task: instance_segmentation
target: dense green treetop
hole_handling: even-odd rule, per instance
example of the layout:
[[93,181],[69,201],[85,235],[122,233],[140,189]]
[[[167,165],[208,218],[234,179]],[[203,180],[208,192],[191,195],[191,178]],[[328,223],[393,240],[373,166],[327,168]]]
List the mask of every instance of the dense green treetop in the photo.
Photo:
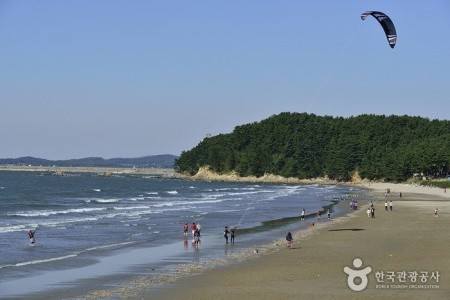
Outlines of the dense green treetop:
[[376,180],[403,181],[418,173],[433,178],[441,178],[449,175],[450,155],[450,120],[431,120],[419,117],[404,116],[362,115],[348,118],[324,116],[304,113],[281,113],[261,121],[236,127],[232,133],[222,134],[205,139],[190,151],[184,151],[176,161],[175,168],[180,172],[195,174],[201,166],[209,166],[211,170],[222,174],[234,171],[243,176],[261,176],[267,173],[302,179],[322,177],[344,181],[349,180],[354,172],[358,171],[361,177]]

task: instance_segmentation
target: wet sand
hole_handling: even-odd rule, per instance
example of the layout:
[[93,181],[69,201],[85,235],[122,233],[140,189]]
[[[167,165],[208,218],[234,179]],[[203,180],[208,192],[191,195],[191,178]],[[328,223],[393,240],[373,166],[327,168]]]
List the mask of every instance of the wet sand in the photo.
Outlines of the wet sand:
[[[371,184],[370,189],[377,193],[374,203],[376,209],[375,218],[368,218],[366,210],[370,203],[365,202],[357,212],[325,223],[318,222],[315,226],[307,230],[295,233],[293,249],[288,249],[281,239],[271,249],[250,254],[244,262],[237,257],[235,262],[183,277],[172,283],[119,297],[149,299],[303,299],[311,298],[332,299],[450,299],[450,252],[448,248],[450,244],[450,196],[441,189],[401,185]],[[347,280],[348,276],[344,271],[345,266],[357,270],[371,267],[367,285],[361,292],[350,290]],[[393,201],[393,211],[385,211],[384,205],[385,199]],[[351,265],[358,257],[362,262],[362,266],[358,268]],[[383,197],[387,187],[392,190],[388,198]],[[434,209],[438,207],[439,217],[434,216]],[[357,285],[362,282],[358,279],[353,282]]]

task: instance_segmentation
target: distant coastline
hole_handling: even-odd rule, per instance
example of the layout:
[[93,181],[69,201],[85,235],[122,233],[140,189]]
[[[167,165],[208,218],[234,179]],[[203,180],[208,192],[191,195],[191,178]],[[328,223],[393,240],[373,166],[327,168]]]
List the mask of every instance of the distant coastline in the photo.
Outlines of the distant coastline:
[[121,175],[144,175],[165,178],[182,178],[186,177],[178,173],[173,169],[169,168],[158,168],[150,167],[148,168],[144,167],[140,168],[110,167],[97,167],[87,166],[77,167],[49,166],[29,166],[7,165],[0,165],[0,171],[29,172],[37,172],[43,175],[49,175],[62,176],[75,173],[92,173],[107,177]]
[[[310,179],[288,178],[272,174],[266,174],[260,177],[252,176],[243,177],[234,172],[226,174],[219,174],[212,171],[207,167],[201,167],[195,175],[188,175],[177,172],[174,168],[142,167],[108,167],[86,166],[76,166],[71,167],[63,166],[50,166],[0,165],[0,171],[25,172],[36,172],[46,176],[65,176],[78,173],[90,173],[105,177],[118,176],[147,176],[156,178],[189,180],[198,181],[233,182],[252,183],[295,184],[300,184],[343,185],[358,185],[366,187],[371,187],[385,184],[387,185],[395,183],[387,183],[372,181],[360,178],[358,174],[354,174],[350,181],[342,182],[325,178],[312,178]],[[404,182],[406,186],[412,184]]]
[[170,179],[180,179],[200,181],[244,182],[249,183],[271,183],[294,184],[338,184],[338,182],[324,178],[305,179],[291,178],[287,178],[277,175],[269,174],[259,177],[252,176],[242,177],[234,173],[226,174],[218,174],[205,167],[200,168],[198,173],[192,176],[187,175],[177,172],[172,168],[142,167],[108,167],[86,166],[43,166],[21,165],[0,165],[0,171],[29,172],[35,172],[51,176],[63,176],[76,173],[91,173],[106,177],[124,175],[128,176],[139,175]]

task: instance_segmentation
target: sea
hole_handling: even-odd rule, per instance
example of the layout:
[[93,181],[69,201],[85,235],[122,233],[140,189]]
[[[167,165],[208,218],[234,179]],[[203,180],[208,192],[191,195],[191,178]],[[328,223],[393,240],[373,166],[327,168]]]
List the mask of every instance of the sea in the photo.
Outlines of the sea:
[[[94,173],[74,173],[56,176],[34,172],[0,172],[0,299],[29,298],[60,294],[73,298],[96,289],[112,287],[125,278],[140,275],[164,274],[182,265],[223,257],[250,247],[256,247],[281,239],[290,231],[305,228],[308,220],[317,222],[317,211],[322,211],[321,223],[327,221],[326,213],[329,209],[333,217],[348,213],[348,205],[339,205],[353,199],[363,199],[369,196],[364,190],[349,186],[308,184],[304,185],[215,182],[165,179],[141,175],[100,176]],[[202,227],[199,245],[192,244],[191,235],[183,236],[183,224],[200,223]],[[237,226],[236,240],[234,244],[226,244],[223,234],[225,226]],[[35,244],[31,246],[27,234],[28,230],[35,230]],[[307,221],[301,222],[299,218],[302,209],[306,209]]]

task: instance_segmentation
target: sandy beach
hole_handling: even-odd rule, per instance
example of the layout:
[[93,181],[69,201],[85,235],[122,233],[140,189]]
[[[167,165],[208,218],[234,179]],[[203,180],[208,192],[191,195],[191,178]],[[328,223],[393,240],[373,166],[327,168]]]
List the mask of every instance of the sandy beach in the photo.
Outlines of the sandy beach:
[[[87,298],[95,298],[112,297],[140,299],[303,299],[318,297],[322,299],[450,299],[450,253],[448,249],[450,242],[450,196],[443,189],[413,186],[404,184],[392,184],[372,183],[368,186],[376,195],[374,205],[376,209],[375,218],[368,217],[366,210],[370,203],[364,201],[361,208],[347,216],[335,219],[330,222],[316,222],[314,227],[294,233],[294,242],[292,250],[287,248],[282,237],[266,248],[246,254],[244,259],[240,256],[230,256],[227,263],[205,270],[200,265],[194,272],[191,265],[189,275],[184,274],[175,281],[158,286],[141,280],[140,287],[134,283],[134,287],[119,289],[114,292],[98,291],[87,296]],[[385,211],[384,206],[385,200],[393,200],[393,211]],[[348,281],[349,273],[361,278]],[[388,187],[391,191],[386,199],[384,194]],[[366,277],[356,271],[365,271]],[[438,208],[438,218],[434,213]]]

